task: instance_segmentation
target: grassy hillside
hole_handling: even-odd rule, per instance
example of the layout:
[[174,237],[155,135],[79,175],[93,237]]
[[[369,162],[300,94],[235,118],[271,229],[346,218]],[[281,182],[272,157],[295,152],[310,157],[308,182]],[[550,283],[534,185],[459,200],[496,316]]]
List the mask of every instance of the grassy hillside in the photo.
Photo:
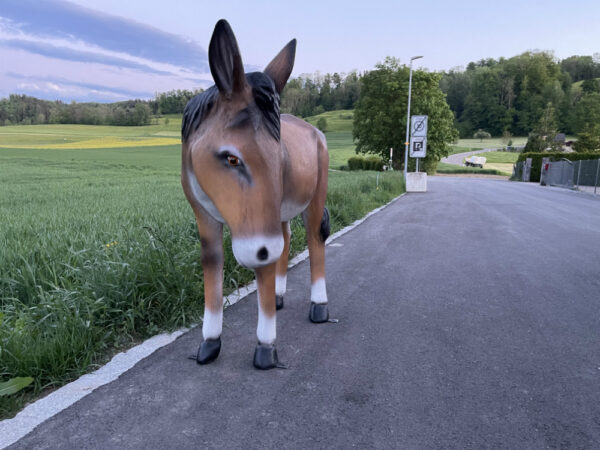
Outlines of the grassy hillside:
[[304,119],[316,127],[317,121],[321,118],[325,118],[327,121],[327,132],[351,132],[354,115],[354,110],[335,110],[306,118]]
[[352,126],[354,114],[354,110],[338,110],[336,111],[331,111],[307,118],[305,120],[316,126],[318,120],[322,117],[327,120],[326,136],[327,140],[330,158],[330,168],[337,168],[347,165],[348,158],[355,156],[355,146],[352,137]]

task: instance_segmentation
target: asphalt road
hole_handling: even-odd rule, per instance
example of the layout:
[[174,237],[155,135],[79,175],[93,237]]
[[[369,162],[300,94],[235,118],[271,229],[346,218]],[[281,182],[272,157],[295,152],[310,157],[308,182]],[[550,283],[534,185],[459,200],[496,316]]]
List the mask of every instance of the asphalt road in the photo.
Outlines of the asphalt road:
[[187,358],[201,341],[198,328],[155,353],[115,381],[97,390],[43,424],[11,448],[166,448],[479,448],[541,449],[546,448],[600,448],[600,198],[527,184],[481,179],[429,178],[429,193],[407,195],[341,238],[327,250],[328,287],[331,313],[340,323],[315,325],[308,322],[308,261],[291,269],[285,308],[278,315],[278,351],[290,369],[259,372],[252,367],[257,312],[255,293],[226,311],[222,353],[216,363],[202,367]]

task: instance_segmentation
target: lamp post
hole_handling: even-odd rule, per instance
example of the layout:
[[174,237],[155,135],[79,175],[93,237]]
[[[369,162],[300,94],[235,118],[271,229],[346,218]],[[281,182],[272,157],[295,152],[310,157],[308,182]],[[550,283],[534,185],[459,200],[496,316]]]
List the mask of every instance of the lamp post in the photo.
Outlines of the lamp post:
[[408,101],[407,113],[406,134],[405,148],[404,171],[404,177],[406,181],[407,175],[408,158],[409,146],[409,141],[410,119],[411,93],[412,81],[412,64],[414,60],[419,59],[424,57],[422,56],[413,56],[410,60],[409,80]]

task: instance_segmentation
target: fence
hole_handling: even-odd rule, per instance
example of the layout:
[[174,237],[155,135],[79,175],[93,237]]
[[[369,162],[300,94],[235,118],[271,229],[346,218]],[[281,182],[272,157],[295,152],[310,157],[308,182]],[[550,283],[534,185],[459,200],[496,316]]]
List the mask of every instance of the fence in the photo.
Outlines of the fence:
[[548,162],[544,164],[542,168],[541,183],[551,186],[555,186],[573,189],[574,187],[574,163],[568,160]]
[[[578,190],[600,195],[600,159],[596,160],[587,160],[571,161],[564,159],[560,161],[543,161],[540,182],[543,185],[554,186]],[[521,181],[529,181],[528,166],[526,162],[516,162],[513,167],[513,171],[512,180]]]
[[513,173],[510,180],[517,181],[521,181],[526,182],[530,181],[531,168],[532,162],[531,158],[527,158],[527,160],[525,161],[516,162],[513,167]]
[[577,189],[581,191],[591,192],[600,194],[600,159],[596,160],[582,160],[574,162],[574,184]]
[[555,186],[589,192],[596,194],[600,194],[599,181],[600,183],[600,160],[588,160],[570,161],[563,159],[563,160],[544,163],[542,169],[541,183],[551,186]]

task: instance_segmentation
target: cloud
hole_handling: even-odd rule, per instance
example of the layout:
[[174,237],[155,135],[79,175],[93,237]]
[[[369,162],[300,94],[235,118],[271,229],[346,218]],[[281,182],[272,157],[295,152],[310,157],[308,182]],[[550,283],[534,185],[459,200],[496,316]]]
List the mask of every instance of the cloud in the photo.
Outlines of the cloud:
[[167,75],[171,73],[167,71],[154,68],[149,64],[145,64],[130,60],[124,57],[113,56],[97,52],[76,49],[65,46],[60,46],[32,40],[20,39],[0,39],[0,45],[9,48],[21,49],[33,53],[45,56],[72,61],[87,62],[93,62],[120,67],[130,68],[139,70],[143,72]]
[[[190,89],[212,85],[205,49],[197,44],[181,37],[128,19],[101,13],[62,0],[0,0],[0,59],[4,62],[0,68],[0,97],[16,92],[51,99],[86,101],[112,101],[133,98],[152,98],[154,93],[175,89]],[[9,69],[10,73],[1,71]]]
[[59,92],[64,93],[71,91],[79,91],[102,92],[104,96],[114,99],[116,98],[123,99],[131,99],[148,98],[154,95],[154,92],[148,91],[143,91],[117,87],[111,87],[106,85],[82,81],[76,81],[54,76],[28,76],[16,73],[8,72],[5,75],[10,78],[18,80],[22,80],[18,86],[31,90]]
[[60,0],[2,0],[0,16],[10,20],[24,33],[42,38],[78,39],[108,50],[126,53],[132,56],[150,59],[154,61],[185,67],[197,71],[208,72],[207,52],[199,45],[176,35],[127,19],[102,13]]

